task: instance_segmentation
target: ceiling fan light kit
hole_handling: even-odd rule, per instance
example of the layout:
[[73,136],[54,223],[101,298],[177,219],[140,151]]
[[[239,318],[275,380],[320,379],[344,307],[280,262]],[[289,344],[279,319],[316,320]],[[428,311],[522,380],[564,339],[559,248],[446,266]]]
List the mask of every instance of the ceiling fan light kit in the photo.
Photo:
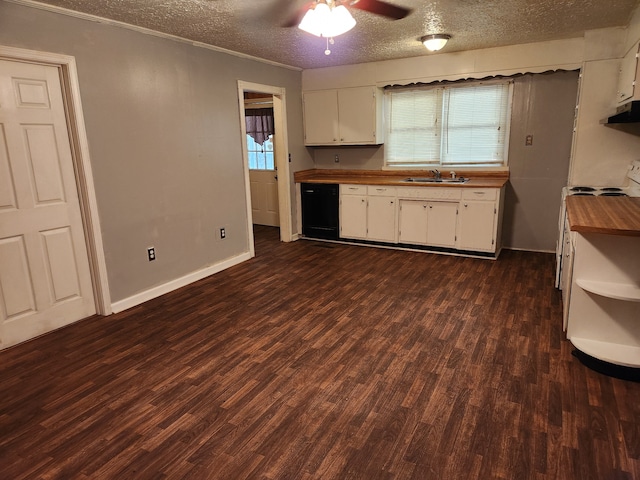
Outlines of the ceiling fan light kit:
[[426,35],[420,38],[420,40],[428,50],[433,51],[437,51],[442,49],[446,44],[451,37],[450,35],[446,34],[429,34],[431,35]]
[[412,10],[388,3],[383,0],[315,0],[314,4],[307,9],[299,22],[286,22],[283,26],[293,26],[298,23],[298,28],[319,37],[324,37],[327,41],[326,55],[330,55],[329,44],[333,44],[333,38],[349,31],[356,25],[356,21],[344,3],[351,7],[395,20],[405,18]]
[[344,5],[340,5],[336,6],[334,2],[330,0],[328,3],[320,2],[308,10],[298,26],[302,30],[319,37],[332,38],[345,33],[353,28],[356,24],[355,20]]

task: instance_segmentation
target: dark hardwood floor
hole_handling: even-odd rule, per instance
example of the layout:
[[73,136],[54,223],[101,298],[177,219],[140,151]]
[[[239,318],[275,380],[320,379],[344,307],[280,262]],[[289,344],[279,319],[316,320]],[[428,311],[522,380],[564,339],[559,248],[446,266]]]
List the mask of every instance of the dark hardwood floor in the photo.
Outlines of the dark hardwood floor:
[[256,228],[256,258],[130,310],[104,318],[94,317],[0,353],[0,477],[4,479],[244,479],[640,479],[640,384],[613,378],[588,370],[573,355],[561,329],[561,296],[554,288],[553,255],[506,251],[495,261],[303,241],[281,244],[276,229]]

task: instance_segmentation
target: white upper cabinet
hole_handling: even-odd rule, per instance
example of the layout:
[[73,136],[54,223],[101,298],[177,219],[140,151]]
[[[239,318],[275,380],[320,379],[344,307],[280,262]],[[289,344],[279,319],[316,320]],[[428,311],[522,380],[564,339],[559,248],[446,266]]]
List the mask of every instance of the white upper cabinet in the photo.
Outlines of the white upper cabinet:
[[617,100],[618,104],[625,103],[630,100],[635,100],[640,98],[640,92],[637,91],[636,86],[636,82],[638,79],[638,57],[639,45],[635,44],[629,51],[622,60],[619,77],[617,96]]
[[309,91],[303,93],[305,145],[356,145],[381,144],[383,136],[382,123],[382,91],[374,86],[364,86],[351,88]]
[[324,90],[320,91],[307,92],[303,93],[304,109],[305,144],[310,145],[314,145],[333,144],[337,143],[339,133],[338,122],[338,100],[336,90]]

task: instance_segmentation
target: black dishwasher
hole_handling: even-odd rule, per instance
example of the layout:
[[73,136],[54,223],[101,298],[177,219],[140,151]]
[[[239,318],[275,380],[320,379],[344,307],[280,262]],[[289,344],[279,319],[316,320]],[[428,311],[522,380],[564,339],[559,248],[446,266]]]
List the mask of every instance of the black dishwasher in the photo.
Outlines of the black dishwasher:
[[328,239],[338,239],[339,233],[339,185],[335,184],[321,184],[301,183],[301,190],[302,216],[302,232],[305,237]]

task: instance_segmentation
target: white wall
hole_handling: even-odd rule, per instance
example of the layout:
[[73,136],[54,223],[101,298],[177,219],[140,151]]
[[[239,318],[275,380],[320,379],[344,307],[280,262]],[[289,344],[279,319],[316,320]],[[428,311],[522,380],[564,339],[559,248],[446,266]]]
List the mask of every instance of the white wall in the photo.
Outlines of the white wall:
[[615,113],[619,70],[621,60],[631,43],[637,42],[638,37],[631,39],[630,31],[637,35],[637,28],[630,29],[607,29],[588,32],[585,36],[585,48],[578,104],[574,143],[569,181],[569,185],[626,185],[626,175],[628,167],[633,160],[640,158],[640,137],[602,126],[602,120]]
[[454,80],[466,78],[481,78],[497,74],[506,75],[529,72],[538,73],[558,69],[574,70],[581,67],[584,57],[584,39],[580,38],[453,53],[426,54],[422,57],[418,57],[380,62],[304,70],[302,76],[302,90],[315,90],[366,85],[375,85],[408,84],[414,82],[427,82],[439,80]]

